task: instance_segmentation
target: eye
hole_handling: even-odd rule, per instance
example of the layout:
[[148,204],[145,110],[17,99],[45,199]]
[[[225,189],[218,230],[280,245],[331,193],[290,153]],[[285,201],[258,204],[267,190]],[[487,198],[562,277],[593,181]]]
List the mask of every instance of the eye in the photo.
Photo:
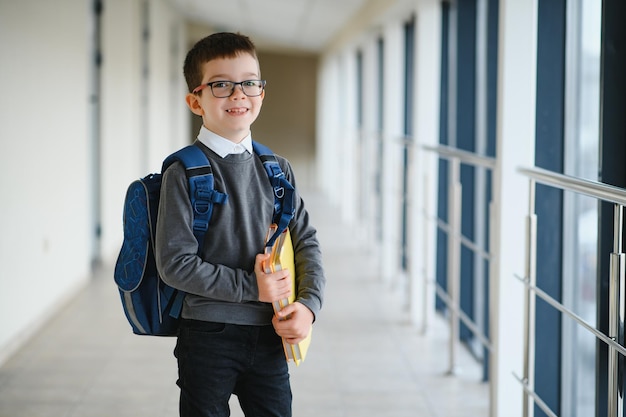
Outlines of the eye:
[[212,84],[213,88],[225,89],[231,87],[232,83],[228,81],[218,81],[213,83]]
[[246,80],[248,81],[243,81],[243,85],[247,87],[259,87],[261,86],[261,82],[257,80]]

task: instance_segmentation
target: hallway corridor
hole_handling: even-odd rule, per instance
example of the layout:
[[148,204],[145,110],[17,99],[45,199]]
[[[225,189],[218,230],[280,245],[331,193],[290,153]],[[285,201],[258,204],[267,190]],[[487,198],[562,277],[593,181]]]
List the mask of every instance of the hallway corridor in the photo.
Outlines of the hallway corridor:
[[[378,279],[372,253],[368,253],[366,242],[359,242],[345,226],[338,223],[331,208],[315,193],[307,193],[307,203],[322,244],[328,281],[325,304],[314,328],[313,343],[306,361],[299,367],[291,366],[294,417],[479,417],[488,415],[488,385],[481,382],[480,369],[462,348],[459,353],[461,373],[457,377],[446,376],[448,349],[446,327],[441,318],[432,316],[427,336],[422,336],[408,324],[407,316],[388,287]],[[90,284],[0,369],[0,417],[161,417],[177,415],[176,364],[172,352],[175,339],[134,336],[125,321],[112,276],[111,265],[96,274]],[[234,398],[231,402],[233,416],[242,417]]]

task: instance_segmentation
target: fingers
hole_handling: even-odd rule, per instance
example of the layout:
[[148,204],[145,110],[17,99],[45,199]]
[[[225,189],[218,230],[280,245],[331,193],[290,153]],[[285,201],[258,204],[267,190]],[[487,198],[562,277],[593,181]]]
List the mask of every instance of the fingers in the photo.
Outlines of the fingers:
[[285,275],[284,271],[278,271],[278,272],[261,276],[257,276],[257,283],[259,290],[259,301],[269,303],[287,298],[291,295],[291,283],[288,272]]
[[267,254],[261,253],[256,255],[255,260],[255,264],[254,269],[256,274],[259,275],[259,273],[264,273],[266,272],[265,268],[265,264],[268,259],[269,259],[270,255],[271,254]]
[[272,321],[274,327],[277,334],[285,339],[289,344],[296,344],[303,340],[308,334],[312,325],[313,319],[313,315],[308,308],[301,304],[302,303],[295,302],[284,307],[280,312],[276,314]]
[[293,338],[285,337],[285,339],[287,342],[288,343],[294,345],[302,341],[307,337],[305,336],[303,337],[295,337]]
[[262,254],[258,254],[255,259],[255,272],[259,294],[259,301],[269,303],[289,297],[292,289],[291,278],[288,270],[282,270],[274,272],[265,272],[265,269],[263,265],[268,259],[270,255]]
[[291,324],[292,320],[277,320],[276,323],[273,320],[274,327],[277,334],[286,340],[289,344],[295,344],[305,339],[308,334],[311,325],[305,326],[295,326],[295,327]]
[[291,314],[296,312],[297,307],[296,309],[295,303],[291,303],[284,307],[276,314],[279,320],[283,320],[289,318]]

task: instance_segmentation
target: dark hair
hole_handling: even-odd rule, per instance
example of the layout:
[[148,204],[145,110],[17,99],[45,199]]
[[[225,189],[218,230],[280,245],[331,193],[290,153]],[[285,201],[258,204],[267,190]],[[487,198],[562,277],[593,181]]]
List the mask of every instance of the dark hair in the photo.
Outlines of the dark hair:
[[183,69],[186,82],[190,92],[202,83],[203,71],[203,65],[212,60],[222,58],[233,58],[242,53],[248,53],[258,60],[254,43],[247,36],[236,33],[222,32],[210,35],[202,39],[195,44],[187,54]]

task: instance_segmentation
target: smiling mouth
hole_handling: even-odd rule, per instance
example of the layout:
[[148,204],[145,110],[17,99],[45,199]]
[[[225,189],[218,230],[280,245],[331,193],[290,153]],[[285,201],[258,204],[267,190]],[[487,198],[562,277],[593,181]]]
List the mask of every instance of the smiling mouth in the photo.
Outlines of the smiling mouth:
[[235,108],[231,109],[227,109],[226,112],[230,114],[236,114],[234,115],[242,114],[246,113],[248,110],[247,108]]

